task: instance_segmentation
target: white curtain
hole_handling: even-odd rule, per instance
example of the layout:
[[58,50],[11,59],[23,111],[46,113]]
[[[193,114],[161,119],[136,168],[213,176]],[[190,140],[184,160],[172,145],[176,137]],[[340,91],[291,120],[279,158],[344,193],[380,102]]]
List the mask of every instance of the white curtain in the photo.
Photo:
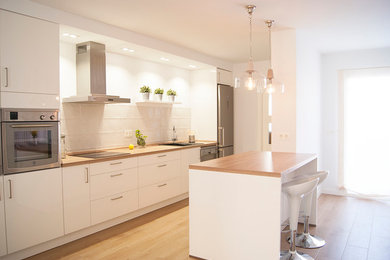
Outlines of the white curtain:
[[341,108],[341,115],[340,128],[342,131],[340,143],[341,144],[340,181],[341,186],[349,192],[368,197],[384,197],[390,198],[390,68],[376,68],[374,69],[364,69],[343,71],[342,75]]

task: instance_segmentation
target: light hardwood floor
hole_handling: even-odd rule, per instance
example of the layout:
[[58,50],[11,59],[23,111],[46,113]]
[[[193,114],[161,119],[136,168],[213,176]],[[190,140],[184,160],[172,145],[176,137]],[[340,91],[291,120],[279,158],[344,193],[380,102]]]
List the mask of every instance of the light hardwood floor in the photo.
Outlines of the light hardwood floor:
[[[159,210],[81,239],[37,255],[29,259],[140,259],[144,260],[163,259],[197,259],[188,256],[188,200],[184,200]],[[301,250],[320,260],[352,260],[390,260],[390,203],[327,195],[322,195],[319,200],[319,222],[317,227],[311,227],[311,232],[325,238],[327,242],[324,248],[312,250]],[[288,233],[282,233],[281,249],[289,248],[285,240]]]

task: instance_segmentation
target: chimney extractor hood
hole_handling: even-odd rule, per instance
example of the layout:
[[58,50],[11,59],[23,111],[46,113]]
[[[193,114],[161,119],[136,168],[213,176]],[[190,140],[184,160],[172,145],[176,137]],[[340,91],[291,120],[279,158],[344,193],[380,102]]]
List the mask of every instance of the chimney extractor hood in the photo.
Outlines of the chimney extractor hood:
[[105,49],[105,45],[91,41],[82,43],[76,45],[76,61],[77,83],[77,96],[67,98],[63,98],[62,102],[95,103],[130,103],[130,98],[121,98],[117,96],[106,95],[106,68]]

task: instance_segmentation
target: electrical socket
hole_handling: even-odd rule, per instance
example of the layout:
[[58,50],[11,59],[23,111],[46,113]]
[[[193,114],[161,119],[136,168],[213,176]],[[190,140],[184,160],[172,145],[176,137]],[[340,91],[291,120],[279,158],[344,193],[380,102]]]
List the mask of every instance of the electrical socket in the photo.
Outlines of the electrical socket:
[[124,137],[126,137],[131,138],[133,134],[132,135],[132,130],[128,129],[125,129],[124,132]]

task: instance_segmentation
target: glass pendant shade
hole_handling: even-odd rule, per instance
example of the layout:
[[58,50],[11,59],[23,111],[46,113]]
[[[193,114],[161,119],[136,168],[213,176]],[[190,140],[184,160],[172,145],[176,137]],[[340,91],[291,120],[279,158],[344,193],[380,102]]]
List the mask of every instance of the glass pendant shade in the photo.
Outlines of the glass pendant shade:
[[258,71],[254,70],[253,63],[252,61],[249,61],[248,65],[247,70],[240,75],[240,77],[235,79],[235,88],[244,87],[249,90],[254,90],[259,91],[263,87],[265,83],[265,79],[263,75],[258,72]]
[[278,93],[282,93],[283,94],[285,89],[284,86],[284,84],[280,81],[274,78],[272,69],[268,69],[267,76],[264,86],[263,91],[263,93],[272,94],[276,92]]

